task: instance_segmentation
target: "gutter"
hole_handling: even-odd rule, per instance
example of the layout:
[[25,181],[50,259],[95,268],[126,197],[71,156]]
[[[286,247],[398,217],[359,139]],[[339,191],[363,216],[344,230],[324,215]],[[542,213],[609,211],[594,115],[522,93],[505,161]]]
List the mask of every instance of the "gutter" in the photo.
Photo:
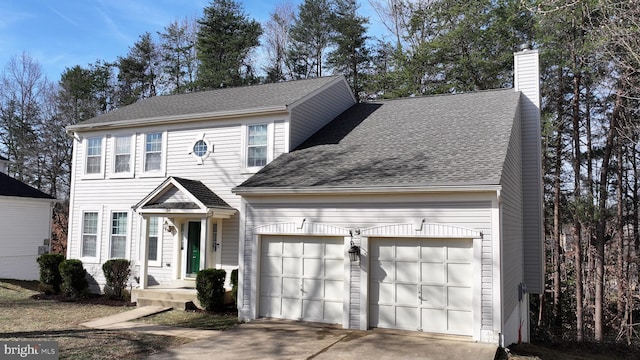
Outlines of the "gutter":
[[337,194],[379,194],[402,193],[435,193],[458,192],[498,192],[502,189],[501,185],[434,185],[429,186],[352,186],[330,187],[302,187],[296,188],[290,187],[286,188],[264,187],[249,188],[239,187],[232,188],[232,193],[245,196],[265,196],[288,195],[314,195]]
[[117,120],[105,122],[71,125],[66,128],[66,133],[72,136],[72,134],[79,130],[83,131],[142,126],[150,125],[171,124],[175,124],[208,120],[213,120],[225,118],[229,119],[234,118],[244,117],[252,115],[267,115],[281,113],[288,113],[288,106],[284,105],[275,106],[251,109],[227,111],[181,115],[163,116],[139,119]]

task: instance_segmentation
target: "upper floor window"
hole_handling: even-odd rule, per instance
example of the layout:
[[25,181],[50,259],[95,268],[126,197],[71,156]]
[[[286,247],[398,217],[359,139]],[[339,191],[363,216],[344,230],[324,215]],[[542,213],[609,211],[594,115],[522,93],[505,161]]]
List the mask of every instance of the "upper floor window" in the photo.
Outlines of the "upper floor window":
[[115,136],[113,144],[114,153],[113,168],[113,173],[121,175],[128,174],[132,173],[133,168],[132,159],[133,159],[132,152],[133,147],[131,146],[132,142],[131,136]]
[[246,167],[261,167],[267,165],[268,133],[268,124],[259,124],[257,125],[250,125],[247,127],[248,131],[247,136],[247,160]]
[[113,258],[126,258],[127,229],[127,222],[128,216],[127,212],[113,212],[111,222],[111,234],[110,257]]
[[88,138],[86,141],[86,163],[85,174],[100,174],[102,171],[102,156],[103,152],[102,145],[102,138],[98,137],[93,138]]
[[162,133],[150,133],[145,136],[144,163],[144,172],[155,171],[160,171],[162,168],[162,150],[163,144]]

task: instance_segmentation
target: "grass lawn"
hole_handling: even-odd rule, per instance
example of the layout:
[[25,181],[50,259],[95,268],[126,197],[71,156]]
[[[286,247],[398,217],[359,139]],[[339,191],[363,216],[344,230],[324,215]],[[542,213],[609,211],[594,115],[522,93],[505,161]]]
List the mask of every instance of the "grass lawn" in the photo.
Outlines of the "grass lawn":
[[238,324],[237,315],[232,313],[226,314],[214,314],[197,311],[188,311],[173,310],[149,316],[144,318],[136,319],[135,322],[144,322],[162,325],[182,327],[198,329],[215,330],[226,330],[235,326]]
[[[79,323],[129,310],[131,307],[52,301],[54,300],[35,300],[30,297],[37,293],[37,282],[29,282],[0,279],[0,340],[57,341],[59,346],[60,359],[142,359],[165,349],[188,343],[191,339],[124,331],[108,331],[84,328]],[[206,314],[200,314],[196,317],[184,318],[180,324],[173,323],[169,325],[190,327],[195,324],[200,324],[206,328],[213,329],[212,322],[206,320]],[[156,320],[152,318],[145,320],[160,324],[163,318]],[[228,318],[223,328],[233,326]],[[235,321],[235,317],[227,316],[231,318]],[[217,318],[216,323],[221,321]]]

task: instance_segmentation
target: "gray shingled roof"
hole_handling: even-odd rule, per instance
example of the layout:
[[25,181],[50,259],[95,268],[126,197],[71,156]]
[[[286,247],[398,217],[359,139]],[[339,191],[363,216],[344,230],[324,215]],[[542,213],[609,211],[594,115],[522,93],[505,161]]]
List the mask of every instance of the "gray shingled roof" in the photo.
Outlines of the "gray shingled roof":
[[76,129],[91,125],[138,119],[147,119],[221,112],[245,111],[253,109],[259,109],[277,106],[288,106],[341,77],[325,77],[320,78],[259,85],[220,89],[184,94],[152,97],[93,118],[69,127],[69,129]]
[[209,208],[215,207],[220,208],[231,208],[231,206],[222,199],[200,181],[187,179],[178,177],[173,177],[175,180],[200,201],[204,205]]
[[7,175],[3,173],[0,173],[0,196],[24,197],[27,198],[54,199],[54,198],[47,194],[22,182]]
[[518,107],[520,93],[509,89],[462,94],[411,98],[357,104],[346,111],[290,153],[283,154],[238,187],[239,191],[250,188],[288,188],[406,186],[471,185],[488,185],[499,184],[512,128]]

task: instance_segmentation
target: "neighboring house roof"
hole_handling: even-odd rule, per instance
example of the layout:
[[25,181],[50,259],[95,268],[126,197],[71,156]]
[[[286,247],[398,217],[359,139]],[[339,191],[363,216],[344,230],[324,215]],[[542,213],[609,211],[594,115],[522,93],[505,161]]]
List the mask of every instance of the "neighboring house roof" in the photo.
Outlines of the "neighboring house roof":
[[1,155],[0,156],[0,161],[7,161],[9,160]]
[[342,76],[335,76],[303,80],[222,89],[174,95],[155,96],[98,116],[68,127],[67,130],[75,130],[113,123],[124,122],[128,120],[133,120],[141,122],[146,119],[186,118],[190,116],[219,113],[227,114],[242,113],[277,108],[283,111],[289,106],[321,89],[331,83],[338,81],[344,81]]
[[0,196],[24,197],[27,198],[55,199],[53,197],[20,181],[13,178],[3,173],[0,173]]
[[234,190],[239,193],[271,188],[277,189],[418,186],[496,185],[500,183],[502,169],[519,103],[520,93],[510,89],[461,94],[411,98],[356,104],[311,137],[292,152],[280,156]]

